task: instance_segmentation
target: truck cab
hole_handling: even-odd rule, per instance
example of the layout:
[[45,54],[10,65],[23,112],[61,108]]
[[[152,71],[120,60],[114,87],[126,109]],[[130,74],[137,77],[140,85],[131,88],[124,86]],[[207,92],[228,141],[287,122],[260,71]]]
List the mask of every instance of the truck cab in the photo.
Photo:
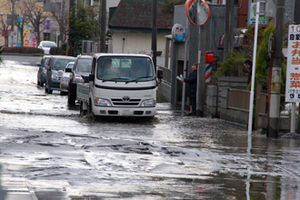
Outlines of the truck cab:
[[152,59],[150,56],[137,54],[95,54],[93,57],[91,71],[89,78],[89,83],[78,84],[77,98],[81,104],[81,111],[86,110],[96,116],[116,116],[139,117],[153,117],[156,112],[156,93],[158,78],[162,78],[162,74],[160,72],[160,77],[157,77],[155,71]]

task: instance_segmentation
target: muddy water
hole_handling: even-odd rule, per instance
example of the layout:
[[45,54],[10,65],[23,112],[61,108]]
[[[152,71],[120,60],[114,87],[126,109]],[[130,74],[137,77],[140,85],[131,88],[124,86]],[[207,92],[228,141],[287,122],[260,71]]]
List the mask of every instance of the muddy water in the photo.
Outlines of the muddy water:
[[13,180],[26,182],[27,186],[36,192],[37,196],[42,195],[41,191],[55,191],[63,193],[70,199],[84,198],[89,199],[238,199],[300,199],[299,183],[300,179],[299,151],[300,140],[287,138],[268,139],[257,131],[249,136],[245,128],[222,120],[181,116],[180,112],[168,104],[159,104],[156,117],[152,120],[124,120],[92,119],[88,117],[80,117],[78,107],[67,107],[67,96],[61,96],[58,91],[50,95],[46,95],[43,88],[36,86],[36,67],[19,65],[12,62],[7,62],[0,67],[0,163],[3,167],[2,180],[3,186]]

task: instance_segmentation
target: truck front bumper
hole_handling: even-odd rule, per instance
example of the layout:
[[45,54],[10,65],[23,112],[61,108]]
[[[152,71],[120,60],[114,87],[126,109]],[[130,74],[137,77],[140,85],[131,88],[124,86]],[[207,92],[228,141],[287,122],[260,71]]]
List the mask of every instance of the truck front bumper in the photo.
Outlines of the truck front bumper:
[[93,109],[93,114],[96,116],[114,116],[133,117],[151,117],[155,115],[156,113],[156,107],[145,107],[129,108],[111,107],[101,107],[93,106],[92,111]]

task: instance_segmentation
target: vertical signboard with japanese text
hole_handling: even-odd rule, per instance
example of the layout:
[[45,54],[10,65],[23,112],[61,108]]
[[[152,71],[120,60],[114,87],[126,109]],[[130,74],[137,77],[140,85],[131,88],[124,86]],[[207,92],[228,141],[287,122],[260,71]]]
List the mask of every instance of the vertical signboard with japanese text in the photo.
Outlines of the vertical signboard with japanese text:
[[25,21],[24,19],[24,45],[25,47],[29,47],[30,46],[31,34],[32,26],[30,21]]
[[286,102],[300,102],[300,25],[289,25],[288,41],[287,60],[286,82],[285,101]]

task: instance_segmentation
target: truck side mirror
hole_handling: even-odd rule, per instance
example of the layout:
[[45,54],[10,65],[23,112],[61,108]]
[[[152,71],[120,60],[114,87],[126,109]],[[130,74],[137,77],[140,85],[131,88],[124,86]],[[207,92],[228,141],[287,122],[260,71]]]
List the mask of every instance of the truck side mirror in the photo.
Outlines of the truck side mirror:
[[162,79],[163,77],[163,70],[159,69],[157,71],[157,77],[158,79]]
[[37,63],[37,66],[41,67],[43,65],[41,63]]
[[94,82],[95,78],[94,74],[89,74],[89,80],[90,82]]

